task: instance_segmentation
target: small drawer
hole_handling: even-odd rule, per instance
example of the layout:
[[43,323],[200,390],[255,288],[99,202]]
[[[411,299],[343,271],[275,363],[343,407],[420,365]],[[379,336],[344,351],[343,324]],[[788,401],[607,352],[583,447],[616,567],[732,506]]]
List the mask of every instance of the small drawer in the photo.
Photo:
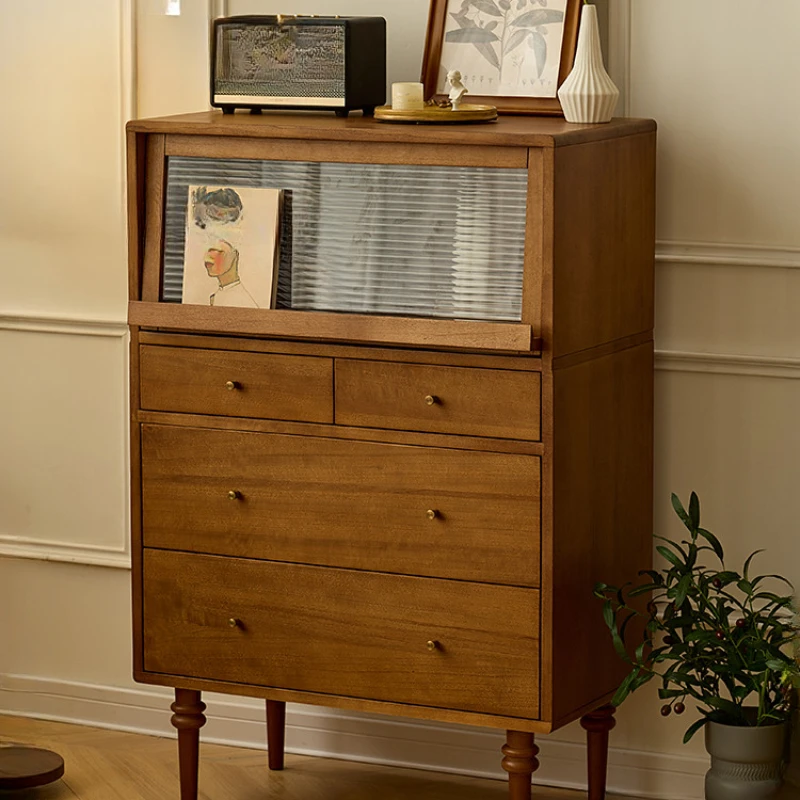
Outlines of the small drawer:
[[363,442],[326,438],[214,430],[155,425],[142,425],[142,503],[144,544],[149,547],[475,581],[536,587],[540,580],[540,458],[533,456]]
[[154,346],[142,346],[140,352],[141,408],[145,410],[328,423],[333,422],[332,359],[327,358]]
[[337,359],[335,365],[336,424],[528,440],[540,440],[540,410],[541,382],[539,373],[488,369],[434,366]]
[[534,719],[539,710],[539,594],[536,590],[207,556],[155,550],[144,550],[144,669],[150,672],[228,682]]

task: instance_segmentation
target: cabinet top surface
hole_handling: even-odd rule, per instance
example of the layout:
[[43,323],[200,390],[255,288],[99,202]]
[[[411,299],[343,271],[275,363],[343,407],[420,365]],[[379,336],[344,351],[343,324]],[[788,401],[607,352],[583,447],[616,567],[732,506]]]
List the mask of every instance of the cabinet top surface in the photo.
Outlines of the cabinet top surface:
[[382,123],[359,115],[339,119],[332,113],[300,112],[291,113],[266,111],[258,115],[240,112],[225,116],[220,110],[196,113],[130,121],[127,127],[130,132],[282,139],[377,142],[403,144],[419,143],[426,144],[477,145],[539,147],[558,147],[655,131],[657,125],[652,120],[617,118],[606,124],[571,124],[560,118],[523,116],[501,116],[496,122],[484,124],[438,125],[407,125]]

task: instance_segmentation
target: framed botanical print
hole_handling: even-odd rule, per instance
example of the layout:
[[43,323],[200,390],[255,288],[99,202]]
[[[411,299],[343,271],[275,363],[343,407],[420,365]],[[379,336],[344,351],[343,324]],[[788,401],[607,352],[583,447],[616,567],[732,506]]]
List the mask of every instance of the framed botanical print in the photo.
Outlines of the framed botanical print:
[[572,69],[577,39],[578,26],[583,0],[431,0],[422,75],[426,98],[441,98],[448,94],[447,74],[458,70],[469,92],[467,102],[495,105],[500,113],[561,115],[562,111],[557,95],[558,88]]

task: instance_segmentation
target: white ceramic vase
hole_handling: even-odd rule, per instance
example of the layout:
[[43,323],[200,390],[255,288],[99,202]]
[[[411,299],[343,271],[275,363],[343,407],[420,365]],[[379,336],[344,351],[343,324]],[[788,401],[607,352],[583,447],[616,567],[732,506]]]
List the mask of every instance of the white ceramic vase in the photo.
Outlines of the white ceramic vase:
[[559,89],[558,94],[566,121],[574,123],[602,123],[610,121],[619,97],[619,91],[606,71],[603,61],[596,7],[590,4],[585,4],[582,9],[575,60],[573,69]]

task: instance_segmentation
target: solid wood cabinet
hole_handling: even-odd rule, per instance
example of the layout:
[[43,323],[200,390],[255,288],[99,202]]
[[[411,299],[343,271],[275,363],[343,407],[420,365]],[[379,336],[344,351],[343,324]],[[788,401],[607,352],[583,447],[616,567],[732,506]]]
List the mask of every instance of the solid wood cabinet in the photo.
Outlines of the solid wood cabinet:
[[[282,768],[285,701],[300,702],[506,729],[504,756],[512,800],[528,800],[536,764],[534,738],[580,718],[590,735],[590,798],[603,797],[607,733],[614,724],[608,702],[626,669],[613,650],[592,590],[596,580],[619,581],[650,561],[652,524],[654,180],[655,124],[645,120],[616,120],[607,125],[573,125],[554,119],[504,117],[492,125],[431,128],[299,114],[223,115],[203,113],[128,124],[129,163],[134,665],[135,680],[176,688],[173,722],[179,731],[182,799],[195,800],[204,689],[266,698],[271,769]],[[285,189],[275,308],[234,308],[181,303],[188,193],[199,185]]]

